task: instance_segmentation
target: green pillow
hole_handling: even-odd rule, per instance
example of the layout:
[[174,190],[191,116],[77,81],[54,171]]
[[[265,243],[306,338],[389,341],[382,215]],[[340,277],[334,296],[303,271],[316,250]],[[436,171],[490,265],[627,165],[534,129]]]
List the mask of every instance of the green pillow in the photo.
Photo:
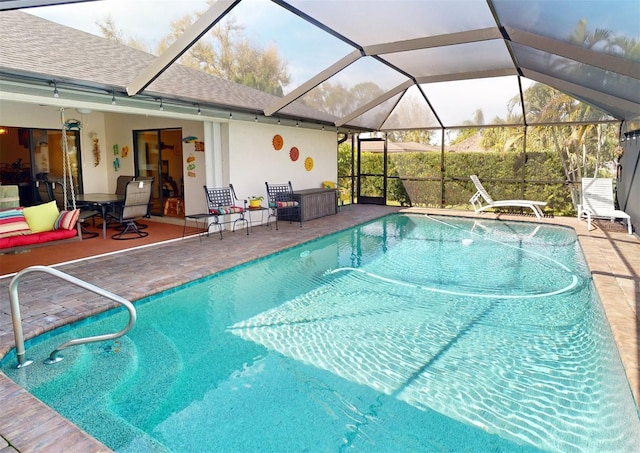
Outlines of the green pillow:
[[23,214],[32,233],[35,233],[47,231],[51,231],[54,229],[54,225],[58,217],[59,213],[55,200],[50,202],[35,206],[27,207],[23,208]]

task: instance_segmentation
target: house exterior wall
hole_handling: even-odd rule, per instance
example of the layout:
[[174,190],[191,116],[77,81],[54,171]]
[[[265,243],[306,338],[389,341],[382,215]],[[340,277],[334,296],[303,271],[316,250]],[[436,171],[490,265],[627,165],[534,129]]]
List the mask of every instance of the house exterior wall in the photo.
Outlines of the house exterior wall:
[[[104,115],[98,111],[90,114],[79,114],[74,108],[67,108],[62,111],[59,107],[48,105],[43,105],[0,100],[0,124],[9,127],[21,127],[62,130],[62,117],[66,121],[73,119],[81,121],[80,142],[81,161],[84,192],[104,192],[108,182],[105,170],[105,160],[106,150],[104,149],[105,135]],[[88,134],[94,132],[100,146],[100,164],[95,167],[92,153],[93,141]]]
[[[291,182],[294,189],[319,188],[324,180],[335,181],[337,176],[337,133],[333,132],[296,127],[248,122],[232,121],[228,123],[229,133],[229,141],[225,164],[229,171],[229,180],[236,190],[238,197],[261,196],[266,197],[265,182],[278,183]],[[283,147],[279,150],[274,149],[273,140],[276,134],[283,138]],[[305,167],[305,160],[309,156],[313,161],[313,167],[309,172]],[[291,157],[291,150],[294,146],[298,149],[299,157],[294,161]]]
[[[107,141],[105,147],[107,151],[106,166],[108,185],[107,193],[114,193],[118,175],[135,175],[133,149],[134,151],[133,131],[153,129],[182,128],[182,138],[195,137],[197,141],[204,141],[204,130],[202,121],[192,121],[163,117],[156,117],[130,114],[108,113],[105,120]],[[182,143],[182,163],[184,179],[184,188],[185,212],[189,214],[204,211],[198,206],[197,198],[204,198],[202,187],[205,183],[205,162],[204,153],[195,151],[195,141],[188,143]],[[116,144],[118,146],[120,167],[116,172],[113,162],[115,155],[113,149]],[[128,147],[129,153],[125,158],[122,152],[124,146]],[[188,169],[191,165],[195,165],[193,171]],[[194,163],[192,159],[198,159]]]
[[[207,211],[202,185],[223,186],[232,183],[240,199],[256,196],[266,196],[265,181],[280,183],[291,181],[294,189],[318,188],[324,180],[335,181],[337,176],[337,135],[335,131],[326,131],[248,121],[233,120],[226,122],[193,121],[182,118],[161,117],[122,112],[98,112],[80,114],[73,108],[65,108],[65,120],[78,119],[82,124],[80,145],[83,180],[83,192],[114,193],[118,175],[135,175],[133,130],[181,128],[183,138],[192,137],[189,141],[182,143],[185,211],[188,215]],[[6,126],[51,129],[62,129],[60,107],[10,101],[0,101],[0,124]],[[279,150],[274,149],[273,140],[276,133],[282,137],[284,146]],[[94,138],[98,141],[100,160],[98,166],[94,165]],[[309,170],[304,166],[307,158],[313,159],[313,167]],[[292,160],[292,147],[298,148],[298,160]],[[119,160],[119,169],[113,167],[116,156]],[[125,146],[128,150],[127,156],[122,156]],[[197,142],[204,143],[204,148],[197,146]],[[118,155],[113,151],[117,144]]]

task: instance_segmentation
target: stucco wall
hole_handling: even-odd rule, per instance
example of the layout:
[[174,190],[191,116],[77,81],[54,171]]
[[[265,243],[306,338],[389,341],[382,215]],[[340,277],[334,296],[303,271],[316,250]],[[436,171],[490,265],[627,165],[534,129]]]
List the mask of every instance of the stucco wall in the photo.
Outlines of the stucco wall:
[[[0,124],[11,127],[21,127],[62,130],[62,118],[61,113],[64,113],[64,120],[76,119],[82,122],[82,128],[80,135],[80,145],[83,182],[83,192],[104,192],[107,187],[106,158],[106,151],[104,147],[105,137],[104,114],[95,111],[90,114],[81,114],[72,108],[67,108],[62,112],[59,107],[26,103],[21,103],[9,101],[0,101]],[[88,135],[94,132],[100,145],[100,164],[95,167],[92,152],[93,141]]]
[[[65,108],[65,119],[79,119],[82,123],[80,148],[82,157],[83,191],[114,193],[118,175],[135,175],[133,130],[181,128],[183,138],[190,136],[205,144],[204,152],[196,151],[194,142],[182,144],[185,200],[186,214],[205,212],[206,206],[202,186],[206,184],[220,186],[232,183],[241,199],[254,195],[266,196],[265,181],[280,183],[291,181],[294,189],[319,188],[323,180],[335,181],[337,174],[337,132],[307,129],[300,127],[234,120],[220,124],[182,119],[123,113],[93,111],[87,114],[80,114],[73,108]],[[0,124],[7,126],[50,129],[61,129],[60,107],[0,100]],[[95,167],[93,153],[93,138],[97,138],[101,161]],[[277,134],[283,138],[281,150],[274,149],[273,138]],[[290,157],[293,146],[298,149],[299,156],[295,161]],[[304,164],[307,158],[313,159],[313,168],[308,171]],[[119,158],[120,167],[116,170],[113,163],[115,157]],[[128,147],[128,155],[123,157],[122,150]],[[114,155],[114,144],[118,147],[118,156]]]
[[[106,168],[108,184],[107,193],[115,192],[117,177],[121,175],[135,175],[133,149],[133,130],[142,130],[176,128],[182,128],[182,137],[196,137],[200,141],[204,140],[203,133],[203,123],[199,121],[191,121],[180,119],[146,116],[130,114],[108,113],[105,117],[106,130],[107,168]],[[205,183],[204,158],[204,153],[194,153],[195,143],[182,143],[182,163],[184,178],[184,189],[185,209],[186,213],[202,212],[196,199],[204,197],[202,187]],[[191,162],[187,162],[190,156],[199,157],[198,167],[194,177],[189,176],[187,168]],[[113,163],[114,157],[113,146],[118,144],[120,168],[116,171]],[[127,157],[122,157],[122,149],[127,146],[129,150]]]
[[[335,181],[337,176],[337,137],[335,132],[249,122],[230,121],[229,126],[229,137],[228,156],[229,180],[234,186],[239,197],[244,198],[255,195],[266,196],[265,182],[278,183],[291,182],[294,189],[316,188],[321,186],[321,182],[325,180]],[[274,148],[273,139],[276,133],[283,138],[283,146],[279,151]],[[290,153],[292,147],[297,147],[299,154],[298,160],[292,161]],[[305,167],[305,160],[308,156],[313,160],[313,167],[309,172]]]

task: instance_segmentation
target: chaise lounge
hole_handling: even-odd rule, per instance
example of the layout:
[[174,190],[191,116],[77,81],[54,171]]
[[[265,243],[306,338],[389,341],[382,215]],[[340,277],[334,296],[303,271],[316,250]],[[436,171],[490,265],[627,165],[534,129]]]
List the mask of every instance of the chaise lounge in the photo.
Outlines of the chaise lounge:
[[588,230],[592,230],[592,218],[602,218],[614,220],[617,218],[623,219],[626,223],[628,233],[632,235],[632,227],[629,215],[623,211],[615,208],[612,179],[606,178],[582,178],[582,204],[578,206],[578,219],[585,217],[587,218]]
[[547,202],[537,201],[512,199],[495,201],[492,198],[483,186],[476,174],[470,176],[470,177],[478,191],[471,197],[470,202],[474,208],[475,213],[477,213],[492,208],[519,207],[530,208],[536,216],[538,218],[542,218],[544,215],[541,208],[546,206]]

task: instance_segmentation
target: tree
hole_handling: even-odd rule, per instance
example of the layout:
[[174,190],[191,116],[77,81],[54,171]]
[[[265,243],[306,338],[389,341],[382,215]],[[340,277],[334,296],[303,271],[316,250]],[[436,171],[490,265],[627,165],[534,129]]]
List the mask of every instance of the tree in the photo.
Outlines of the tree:
[[128,36],[120,29],[118,29],[112,17],[109,15],[102,21],[96,21],[96,24],[99,28],[103,36],[107,39],[121,43],[136,49],[151,53],[147,45],[141,40],[137,38]]
[[[286,62],[280,58],[277,50],[272,44],[263,49],[250,42],[244,35],[244,28],[233,16],[229,16],[212,28],[210,32],[196,43],[178,61],[185,66],[192,67],[228,80],[258,89],[264,92],[278,96],[282,96],[284,87],[291,83]],[[159,49],[165,49],[178,37],[196,20],[198,15],[187,15],[171,23],[171,29],[168,35],[161,41]]]
[[[303,97],[303,102],[309,106],[325,112],[339,118],[343,117],[351,113],[355,109],[380,96],[384,93],[382,89],[372,82],[361,83],[348,87],[340,83],[333,83],[326,81],[312,90]],[[382,122],[383,118],[379,120]]]
[[[287,64],[279,55],[277,50],[272,44],[263,49],[249,41],[244,35],[244,29],[233,16],[228,16],[186,51],[179,60],[179,64],[197,69],[224,79],[238,83],[281,97],[285,88],[290,82]],[[156,45],[156,54],[162,53],[196,21],[201,12],[192,15],[188,14],[172,22],[169,33]],[[146,51],[146,46],[139,40],[128,37],[117,27],[112,18],[109,17],[103,21],[97,23],[104,37]]]

